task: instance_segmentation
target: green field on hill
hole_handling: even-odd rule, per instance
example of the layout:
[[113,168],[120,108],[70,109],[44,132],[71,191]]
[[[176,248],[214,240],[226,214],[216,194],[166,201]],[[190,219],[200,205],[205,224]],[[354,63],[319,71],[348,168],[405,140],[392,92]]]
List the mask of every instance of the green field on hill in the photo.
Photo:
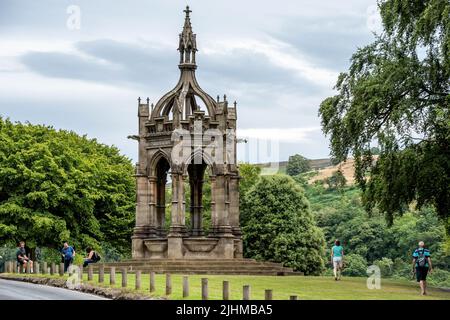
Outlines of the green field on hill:
[[[427,296],[420,296],[417,282],[403,280],[381,279],[381,289],[368,289],[366,284],[367,278],[359,277],[345,277],[340,281],[336,281],[331,277],[285,276],[255,276],[221,275],[189,275],[190,294],[187,300],[201,300],[201,278],[208,278],[209,300],[222,300],[222,280],[229,280],[231,299],[236,300],[242,300],[242,287],[250,284],[250,300],[263,300],[265,289],[273,289],[273,300],[288,300],[291,295],[297,295],[299,300],[421,300],[450,300],[450,292],[437,288],[430,288]],[[182,275],[172,275],[172,294],[166,298],[177,300],[182,299]],[[165,275],[157,274],[155,278],[156,282],[156,291],[153,296],[160,297],[165,297]],[[140,294],[149,295],[149,274],[142,274]],[[135,280],[135,274],[128,274],[127,289],[134,292]],[[115,288],[121,288],[121,274],[117,272]],[[87,274],[84,274],[84,282],[99,285],[97,281],[99,276],[94,274],[94,281],[87,282]],[[105,274],[105,282],[102,286],[109,287],[109,275]],[[62,278],[58,276],[46,276],[54,278]],[[34,277],[37,275],[28,275]]]

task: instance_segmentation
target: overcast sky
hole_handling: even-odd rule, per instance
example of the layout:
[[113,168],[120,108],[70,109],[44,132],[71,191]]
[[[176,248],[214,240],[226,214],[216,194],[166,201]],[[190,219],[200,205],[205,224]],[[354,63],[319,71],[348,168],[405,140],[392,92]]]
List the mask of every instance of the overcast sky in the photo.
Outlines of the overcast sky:
[[[114,144],[131,159],[137,160],[137,144],[126,136],[137,133],[137,96],[148,97],[154,103],[175,85],[179,76],[177,46],[184,19],[183,9],[188,3],[192,10],[191,19],[199,51],[197,55],[197,78],[202,88],[212,96],[227,94],[229,100],[238,102],[238,136],[252,139],[246,146],[240,145],[238,159],[254,162],[266,159],[248,154],[254,139],[276,139],[280,144],[272,148],[271,160],[286,160],[290,154],[299,153],[309,158],[323,158],[329,155],[328,141],[321,131],[318,110],[321,101],[332,93],[338,73],[347,69],[351,55],[356,49],[373,41],[373,31],[377,30],[375,8],[376,0],[280,0],[276,1],[196,0],[187,1],[163,0],[130,0],[124,1],[82,0],[0,0],[0,115],[15,121],[28,121],[76,131],[107,144]],[[74,9],[71,5],[80,8],[79,30]]]

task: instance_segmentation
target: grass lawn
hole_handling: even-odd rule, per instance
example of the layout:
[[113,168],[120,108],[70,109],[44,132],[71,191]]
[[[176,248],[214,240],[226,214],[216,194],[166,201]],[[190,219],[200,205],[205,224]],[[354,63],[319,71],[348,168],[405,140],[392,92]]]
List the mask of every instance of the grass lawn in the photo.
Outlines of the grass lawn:
[[[419,294],[418,284],[413,281],[382,279],[381,289],[367,289],[366,284],[366,278],[347,277],[337,282],[331,277],[285,276],[261,276],[205,275],[189,275],[190,296],[186,299],[196,300],[201,299],[201,278],[208,278],[209,300],[222,300],[222,281],[227,279],[230,283],[230,291],[231,299],[238,300],[242,299],[242,286],[250,285],[250,296],[252,300],[264,299],[264,289],[273,289],[273,299],[289,299],[290,295],[297,295],[300,300],[340,299],[359,300],[404,300],[421,299],[432,300],[436,299],[443,300],[450,300],[450,293],[437,288],[429,288],[429,295],[424,297]],[[168,299],[182,299],[182,275],[172,275],[172,293]],[[165,297],[165,275],[157,274],[155,278],[156,282],[156,291],[154,295],[160,297]],[[149,295],[149,274],[142,274],[141,293]],[[128,274],[127,289],[134,290],[135,282],[135,274]],[[116,283],[115,288],[121,288],[121,274],[116,272]],[[105,273],[105,283],[101,286],[109,286],[109,275]],[[94,280],[90,283],[97,284],[98,275],[94,274]],[[84,274],[84,282],[87,282],[87,274]],[[61,278],[58,276],[51,276],[55,278]]]

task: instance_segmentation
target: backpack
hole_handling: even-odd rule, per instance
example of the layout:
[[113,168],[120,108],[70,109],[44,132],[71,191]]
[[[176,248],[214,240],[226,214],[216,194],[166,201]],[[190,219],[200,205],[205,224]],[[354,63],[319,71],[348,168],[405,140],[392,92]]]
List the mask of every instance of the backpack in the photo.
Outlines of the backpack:
[[92,257],[92,260],[95,262],[97,262],[101,260],[101,257],[95,250],[94,253]]
[[416,257],[416,262],[418,267],[425,267],[427,262],[427,257],[425,255],[425,249],[417,249],[418,255],[417,259]]

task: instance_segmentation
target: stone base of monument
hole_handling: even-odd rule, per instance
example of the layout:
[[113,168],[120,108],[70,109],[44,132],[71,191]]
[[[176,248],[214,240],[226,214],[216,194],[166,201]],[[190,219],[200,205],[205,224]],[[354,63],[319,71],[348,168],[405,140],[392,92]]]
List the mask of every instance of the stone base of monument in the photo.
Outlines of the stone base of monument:
[[[113,266],[117,269],[126,267],[130,273],[139,270],[143,272],[165,273],[178,274],[213,274],[236,275],[301,275],[301,273],[294,272],[292,268],[283,267],[281,263],[267,262],[258,261],[251,259],[195,259],[163,259],[129,260],[113,263],[107,263],[103,264],[106,271]],[[98,268],[98,264],[92,264],[94,270]]]

